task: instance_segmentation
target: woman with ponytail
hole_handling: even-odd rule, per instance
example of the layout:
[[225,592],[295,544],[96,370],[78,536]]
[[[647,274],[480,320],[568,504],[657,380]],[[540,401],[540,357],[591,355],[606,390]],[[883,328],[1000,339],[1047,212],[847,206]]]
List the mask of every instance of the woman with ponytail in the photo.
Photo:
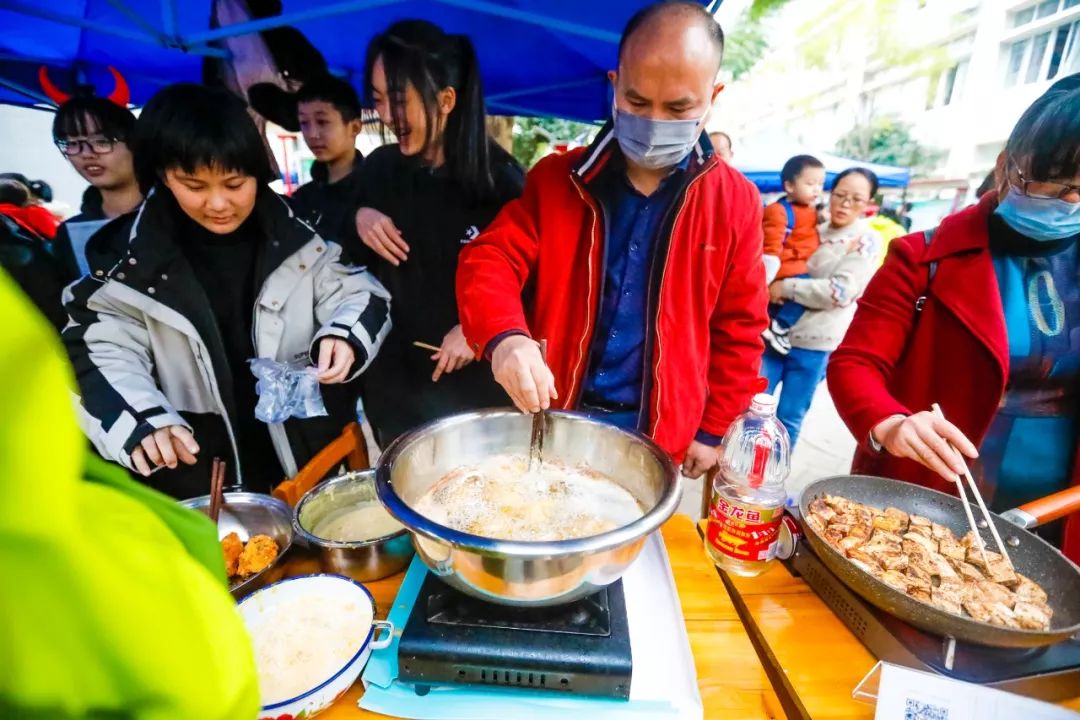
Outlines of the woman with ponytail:
[[[480,72],[471,41],[463,35],[449,35],[428,21],[399,21],[373,39],[367,50],[365,70],[365,99],[398,141],[382,147],[366,158],[362,170],[361,206],[356,215],[357,230],[368,254],[370,268],[391,293],[392,331],[364,381],[364,403],[380,447],[404,431],[435,418],[470,409],[506,404],[506,395],[493,380],[489,370],[471,363],[476,355],[466,342],[459,324],[454,285],[459,251],[486,227],[505,203],[521,194],[525,175],[514,159],[488,137]],[[416,343],[439,347],[438,351],[425,350]]]

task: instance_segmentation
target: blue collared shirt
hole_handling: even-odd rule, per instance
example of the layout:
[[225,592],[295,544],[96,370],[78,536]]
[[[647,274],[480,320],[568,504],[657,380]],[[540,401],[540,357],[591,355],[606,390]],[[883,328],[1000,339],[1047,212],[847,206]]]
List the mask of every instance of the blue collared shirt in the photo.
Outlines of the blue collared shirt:
[[596,196],[604,210],[607,226],[604,290],[592,347],[589,375],[585,382],[583,401],[586,406],[597,405],[616,410],[605,417],[610,423],[629,429],[637,428],[643,383],[646,323],[653,257],[661,227],[678,190],[681,173],[688,165],[688,157],[663,181],[655,192],[647,197],[633,187],[619,162],[604,178],[598,180]]

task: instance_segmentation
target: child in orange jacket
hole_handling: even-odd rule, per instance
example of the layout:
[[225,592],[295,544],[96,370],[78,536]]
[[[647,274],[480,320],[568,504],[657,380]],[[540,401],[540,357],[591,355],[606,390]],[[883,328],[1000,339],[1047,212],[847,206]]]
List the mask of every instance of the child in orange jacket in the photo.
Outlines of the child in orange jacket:
[[[820,244],[816,205],[822,193],[825,179],[825,168],[821,161],[811,155],[798,155],[789,159],[782,167],[781,178],[786,195],[765,208],[763,219],[764,250],[768,283],[793,277],[807,277],[807,261]],[[762,336],[769,348],[781,355],[787,355],[791,348],[788,332],[806,310],[793,300],[770,306],[771,323]]]

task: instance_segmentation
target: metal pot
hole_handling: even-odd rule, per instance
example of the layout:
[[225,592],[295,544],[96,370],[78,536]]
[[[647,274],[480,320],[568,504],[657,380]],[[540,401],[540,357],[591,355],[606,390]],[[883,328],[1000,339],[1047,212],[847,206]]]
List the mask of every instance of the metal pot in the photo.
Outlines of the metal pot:
[[[240,599],[266,585],[280,580],[284,574],[283,561],[293,542],[292,512],[288,505],[282,501],[265,494],[244,492],[229,492],[223,494],[223,502],[218,523],[219,539],[234,531],[246,543],[252,535],[263,534],[274,539],[279,548],[278,555],[271,564],[260,572],[243,579],[230,579],[230,592],[235,599]],[[204,513],[208,512],[210,495],[182,500],[179,505]]]
[[398,573],[406,567],[414,554],[412,538],[407,529],[401,529],[389,535],[368,540],[344,542],[318,537],[312,531],[329,513],[342,508],[368,504],[378,505],[375,488],[375,471],[367,470],[347,473],[317,485],[306,493],[297,504],[293,521],[296,535],[311,547],[318,550],[324,569],[349,576],[360,582],[376,580]]
[[681,492],[679,477],[671,458],[650,440],[574,413],[558,411],[546,412],[543,457],[573,466],[584,465],[603,474],[632,493],[646,511],[643,517],[627,525],[596,536],[553,542],[529,542],[492,539],[461,532],[436,523],[413,510],[412,505],[443,476],[462,465],[470,465],[496,454],[527,454],[531,431],[531,417],[512,410],[486,410],[444,418],[402,435],[383,452],[376,471],[377,496],[391,514],[413,532],[417,553],[430,570],[446,583],[476,598],[504,605],[528,607],[558,605],[580,599],[619,579],[641,550],[646,538],[675,512]]

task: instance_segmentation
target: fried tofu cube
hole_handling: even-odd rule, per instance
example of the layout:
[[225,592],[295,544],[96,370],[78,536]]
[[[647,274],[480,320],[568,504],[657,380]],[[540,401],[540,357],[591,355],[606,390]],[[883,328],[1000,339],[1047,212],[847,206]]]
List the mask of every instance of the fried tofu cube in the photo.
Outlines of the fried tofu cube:
[[823,498],[816,498],[808,505],[809,514],[816,516],[827,524],[836,517],[837,513],[834,509],[827,504]]
[[1014,588],[1014,592],[1019,600],[1043,603],[1047,603],[1047,594],[1041,587],[1029,578],[1021,574],[1017,573],[1017,581]]
[[891,516],[886,514],[874,516],[872,524],[875,529],[886,531],[892,533],[900,533],[906,530],[906,523],[898,517]]
[[950,537],[944,537],[938,540],[938,550],[940,554],[946,557],[961,561],[965,560],[966,556],[966,551],[961,542],[950,534]]
[[902,536],[904,541],[908,541],[920,547],[925,553],[938,553],[938,543],[931,538],[925,535],[914,532],[909,532]]

